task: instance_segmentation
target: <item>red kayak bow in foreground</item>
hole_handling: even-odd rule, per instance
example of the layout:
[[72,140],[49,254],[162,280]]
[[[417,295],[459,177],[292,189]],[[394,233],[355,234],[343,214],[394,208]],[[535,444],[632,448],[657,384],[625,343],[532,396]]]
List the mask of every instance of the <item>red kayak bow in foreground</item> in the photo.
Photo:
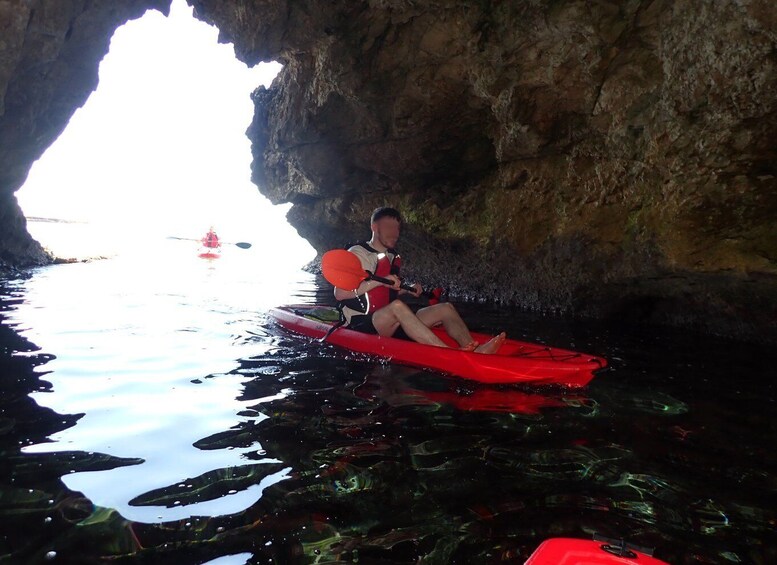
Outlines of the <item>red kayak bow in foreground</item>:
[[524,565],[670,565],[653,557],[648,550],[628,545],[621,540],[610,540],[594,536],[594,540],[587,540],[567,538],[555,538],[544,541],[526,561]]

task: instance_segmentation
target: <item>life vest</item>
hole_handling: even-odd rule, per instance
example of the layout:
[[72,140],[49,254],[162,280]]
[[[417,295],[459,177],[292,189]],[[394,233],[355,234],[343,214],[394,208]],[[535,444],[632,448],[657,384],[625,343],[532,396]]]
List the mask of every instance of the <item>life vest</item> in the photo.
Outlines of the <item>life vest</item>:
[[[370,314],[386,306],[398,297],[398,292],[384,285],[380,285],[363,295],[342,301],[342,306],[361,314]],[[391,274],[399,276],[401,265],[401,258],[395,250],[390,249],[385,252],[379,252],[366,243],[355,244],[375,255],[375,267],[372,274],[382,277],[386,277]],[[356,246],[349,246],[350,250]]]
[[220,247],[219,239],[215,232],[209,231],[206,235],[202,240],[202,244],[204,247],[214,249]]

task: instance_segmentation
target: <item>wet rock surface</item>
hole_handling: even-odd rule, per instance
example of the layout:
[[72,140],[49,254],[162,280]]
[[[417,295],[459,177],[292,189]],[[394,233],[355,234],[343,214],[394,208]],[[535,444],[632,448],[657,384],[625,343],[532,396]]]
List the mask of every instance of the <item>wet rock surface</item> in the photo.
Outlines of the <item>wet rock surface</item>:
[[[326,3],[289,3],[284,10],[273,9],[264,22],[283,16],[288,35],[284,43],[244,41],[251,26],[214,10],[214,20],[248,62],[260,57],[277,57],[287,65],[272,89],[255,93],[256,117],[249,134],[254,142],[254,180],[274,202],[293,202],[289,220],[321,251],[368,235],[367,217],[374,206],[389,204],[400,208],[408,220],[402,247],[410,273],[428,282],[448,286],[459,296],[515,303],[528,308],[692,326],[706,331],[774,341],[777,310],[777,122],[774,30],[777,14],[767,3],[621,2],[567,2],[474,2]],[[212,2],[198,2],[207,14]]]
[[[320,252],[368,236],[368,213],[377,205],[395,205],[407,218],[402,247],[407,274],[433,285],[445,285],[460,297],[508,302],[532,309],[676,324],[749,339],[777,341],[777,97],[777,14],[769,0],[703,3],[665,0],[615,2],[365,1],[333,0],[234,2],[191,0],[196,16],[219,27],[222,41],[234,42],[236,55],[248,64],[275,59],[286,65],[272,87],[254,92],[256,114],[247,132],[254,145],[253,178],[263,193],[275,203],[292,202],[289,220]],[[0,189],[6,195],[19,187],[31,163],[52,141],[95,85],[97,65],[114,27],[148,7],[165,9],[164,2],[127,1],[106,7],[84,3],[32,3],[70,13],[36,45],[28,40],[7,43],[0,66],[2,175]],[[21,23],[38,21],[20,16],[31,4],[12,4],[0,11],[0,21],[20,38]],[[52,71],[68,63],[68,80],[31,82],[27,77],[42,59]],[[29,251],[4,249],[2,256],[17,264]],[[28,92],[49,93],[33,104]]]

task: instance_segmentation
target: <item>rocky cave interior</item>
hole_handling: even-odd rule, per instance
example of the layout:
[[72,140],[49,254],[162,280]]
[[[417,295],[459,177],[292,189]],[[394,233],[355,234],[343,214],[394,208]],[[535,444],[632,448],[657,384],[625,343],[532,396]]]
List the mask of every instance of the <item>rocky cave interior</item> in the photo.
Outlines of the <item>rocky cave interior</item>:
[[[277,59],[285,66],[271,88],[254,91],[255,114],[247,132],[253,146],[252,180],[272,203],[293,203],[287,220],[320,252],[363,237],[372,208],[392,204],[406,217],[402,246],[406,269],[462,299],[477,298],[543,311],[681,326],[750,341],[777,343],[777,19],[771,0],[697,3],[690,0],[561,1],[427,0],[187,0],[196,17],[219,28],[220,41],[234,44],[236,57],[249,65]],[[22,186],[33,162],[50,146],[98,84],[98,68],[116,28],[153,8],[167,14],[171,0],[87,1],[0,1],[0,268],[9,274],[52,260],[31,236],[13,194]]]

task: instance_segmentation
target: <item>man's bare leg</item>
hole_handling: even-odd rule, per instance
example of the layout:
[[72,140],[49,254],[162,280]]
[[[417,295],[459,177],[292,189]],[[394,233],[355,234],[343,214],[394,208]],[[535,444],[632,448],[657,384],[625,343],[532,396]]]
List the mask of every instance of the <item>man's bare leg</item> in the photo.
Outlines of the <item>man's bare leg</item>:
[[442,324],[447,334],[457,342],[461,348],[474,349],[478,345],[473,339],[465,323],[453,305],[449,303],[442,303],[420,309],[417,313],[417,317],[429,328]]
[[430,328],[442,324],[448,334],[465,350],[488,354],[496,353],[506,339],[504,331],[484,344],[479,345],[473,339],[467,327],[454,307],[448,303],[439,304],[419,310],[417,316],[402,300],[395,300],[374,313],[372,320],[379,335],[391,337],[400,325],[410,338],[419,343],[445,347],[449,347],[433,333]]
[[425,323],[417,317],[405,303],[399,300],[394,300],[388,305],[380,309],[373,314],[372,321],[380,336],[392,336],[400,325],[410,338],[419,343],[438,346],[447,347],[445,343],[437,337]]
[[419,310],[417,314],[418,318],[431,328],[442,323],[447,333],[459,344],[462,349],[487,354],[496,353],[505,341],[507,335],[503,332],[482,345],[478,344],[472,337],[465,323],[458,313],[454,306],[449,303],[442,303]]

